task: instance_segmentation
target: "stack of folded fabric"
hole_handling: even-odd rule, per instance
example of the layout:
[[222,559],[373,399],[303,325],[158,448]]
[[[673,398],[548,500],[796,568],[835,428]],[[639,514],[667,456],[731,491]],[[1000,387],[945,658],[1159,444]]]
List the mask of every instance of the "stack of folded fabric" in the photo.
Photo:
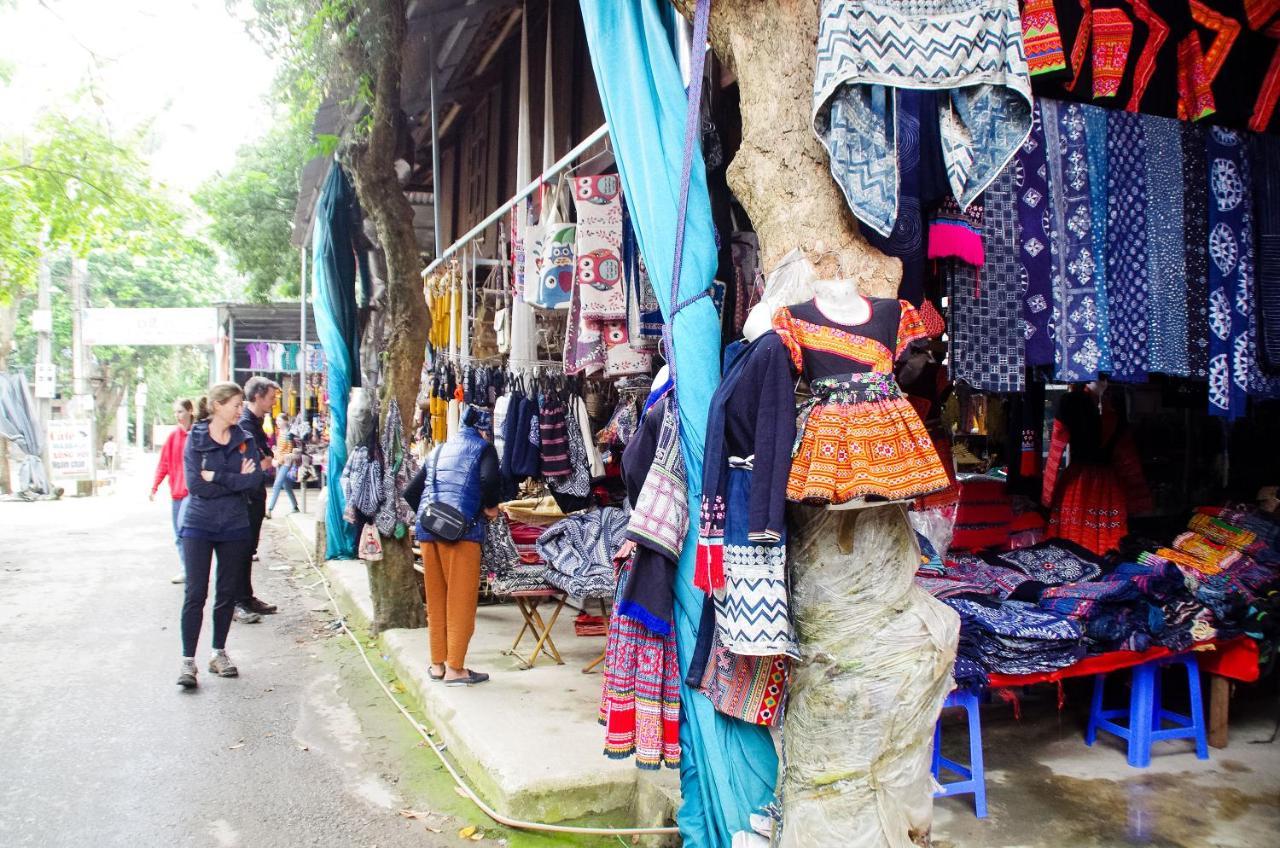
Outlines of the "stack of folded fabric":
[[989,606],[967,598],[951,598],[944,601],[961,616],[961,632],[958,652],[960,656],[979,664],[989,673],[1012,674],[1031,674],[1053,671],[1072,664],[1084,656],[1083,629],[1080,624],[1063,615],[1020,601],[1006,601],[997,606]]
[[509,521],[512,538],[520,561],[502,574],[491,577],[491,588],[495,595],[509,595],[515,592],[542,590],[550,587],[545,578],[548,567],[536,548],[536,541],[545,529],[515,521]]
[[945,560],[945,567],[940,576],[933,570],[917,570],[915,582],[938,599],[962,596],[970,596],[1004,600],[1029,579],[1023,574],[1006,567],[993,564],[983,557],[971,554],[949,554]]
[[1080,624],[1084,631],[1085,646],[1090,655],[1115,650],[1145,650],[1150,645],[1148,603],[1144,600],[1142,592],[1134,582],[1122,579],[1097,582],[1078,582],[1048,588],[1042,593],[1039,608],[1064,615]]
[[1000,562],[1023,573],[1031,580],[1051,586],[1095,580],[1103,571],[1103,562],[1093,553],[1079,545],[1064,539],[1052,539],[1032,546],[997,555]]
[[957,688],[964,689],[981,689],[988,685],[988,676],[985,669],[978,663],[964,656],[958,654],[954,661],[953,676]]
[[579,513],[566,517],[543,532],[536,542],[537,551],[547,563],[546,581],[572,597],[581,598],[612,598],[615,590],[615,572],[612,559],[625,540],[628,514],[620,508],[607,507],[602,509]]

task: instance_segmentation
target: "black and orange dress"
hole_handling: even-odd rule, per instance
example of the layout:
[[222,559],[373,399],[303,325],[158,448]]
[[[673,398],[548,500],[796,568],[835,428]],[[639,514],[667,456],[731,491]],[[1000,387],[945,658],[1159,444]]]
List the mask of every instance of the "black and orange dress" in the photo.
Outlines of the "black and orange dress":
[[818,505],[911,499],[946,488],[951,483],[922,420],[903,394],[894,374],[895,364],[905,357],[913,343],[928,338],[919,312],[906,300],[866,298],[871,316],[860,325],[846,326],[827,317],[813,301],[776,311],[772,326],[789,350],[794,368],[807,380],[812,396],[801,407],[787,490],[787,500]]

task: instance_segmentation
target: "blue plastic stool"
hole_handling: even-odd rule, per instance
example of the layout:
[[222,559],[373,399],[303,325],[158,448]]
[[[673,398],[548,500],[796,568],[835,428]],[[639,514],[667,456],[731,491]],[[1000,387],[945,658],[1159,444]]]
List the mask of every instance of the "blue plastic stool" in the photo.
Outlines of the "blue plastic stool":
[[[958,690],[951,691],[944,702],[944,707],[961,707],[965,709],[968,719],[970,759],[968,767],[944,757],[941,753],[941,720],[936,724],[932,768],[933,777],[943,786],[934,797],[948,797],[963,794],[974,794],[975,817],[982,818],[987,816],[986,794],[979,703],[978,694],[971,690]],[[945,783],[940,779],[943,770],[959,775],[962,780]]]
[[[1100,729],[1128,741],[1128,765],[1142,769],[1150,765],[1152,743],[1172,739],[1189,738],[1195,741],[1196,757],[1208,760],[1207,742],[1198,661],[1194,654],[1182,654],[1149,662],[1133,668],[1133,680],[1128,709],[1103,709],[1103,698],[1106,674],[1096,675],[1089,721],[1085,740],[1087,745],[1093,746]],[[1179,665],[1187,670],[1190,699],[1190,717],[1163,709],[1161,676],[1164,666]],[[1128,726],[1113,721],[1128,716]]]

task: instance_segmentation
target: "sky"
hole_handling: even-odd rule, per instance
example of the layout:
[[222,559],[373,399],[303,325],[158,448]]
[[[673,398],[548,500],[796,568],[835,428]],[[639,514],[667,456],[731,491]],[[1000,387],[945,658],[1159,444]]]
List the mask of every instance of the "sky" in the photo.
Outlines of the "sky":
[[239,146],[264,134],[271,116],[267,100],[275,66],[227,10],[224,0],[17,0],[13,10],[0,3],[0,59],[14,67],[10,86],[0,86],[0,134],[22,133],[46,111],[87,88],[93,95],[84,102],[106,120],[113,133],[121,133],[153,121],[149,157],[154,177],[181,192],[191,192],[207,178],[230,167]]

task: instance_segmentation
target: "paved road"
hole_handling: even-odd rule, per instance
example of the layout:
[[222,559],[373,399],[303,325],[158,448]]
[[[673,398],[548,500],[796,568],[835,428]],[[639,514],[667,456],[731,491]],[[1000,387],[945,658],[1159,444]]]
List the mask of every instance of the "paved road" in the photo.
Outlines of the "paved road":
[[[242,672],[236,681],[201,674],[199,690],[185,695],[174,685],[180,653],[177,625],[182,589],[168,580],[179,569],[168,531],[168,503],[147,503],[144,458],[110,495],[52,503],[0,503],[0,769],[0,845],[7,846],[362,846],[426,846],[456,843],[456,822],[442,823],[446,836],[434,836],[425,822],[403,819],[396,811],[413,803],[402,795],[404,730],[353,673],[343,676],[342,648],[323,630],[329,615],[311,610],[321,604],[286,572],[268,570],[294,548],[279,526],[255,572],[259,596],[281,605],[283,612],[258,625],[233,625],[227,648]],[[203,673],[209,652],[208,618],[198,660]],[[372,721],[384,724],[374,735],[366,725]],[[359,716],[347,699],[359,698]]]

